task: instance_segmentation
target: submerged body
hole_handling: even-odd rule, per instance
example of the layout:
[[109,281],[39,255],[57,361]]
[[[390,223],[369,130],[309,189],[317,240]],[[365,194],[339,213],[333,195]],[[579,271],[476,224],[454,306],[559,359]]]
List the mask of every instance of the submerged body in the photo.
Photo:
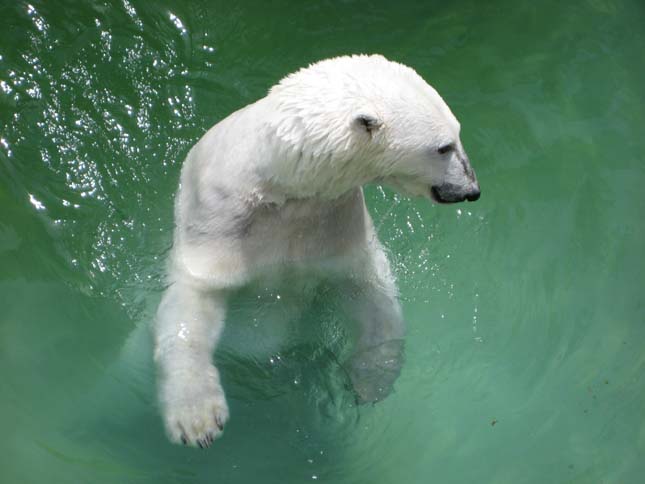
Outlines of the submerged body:
[[354,350],[346,365],[359,401],[375,401],[386,397],[401,369],[404,331],[395,283],[364,201],[361,185],[371,182],[385,182],[407,194],[425,196],[439,203],[478,199],[479,187],[459,139],[459,124],[438,94],[409,68],[377,56],[351,56],[322,61],[283,79],[266,97],[238,111],[213,127],[191,150],[183,166],[175,210],[176,228],[169,272],[169,284],[157,313],[155,357],[159,372],[159,389],[166,428],[171,440],[206,447],[220,434],[229,414],[218,372],[210,360],[224,325],[227,300],[232,291],[257,280],[278,281],[287,269],[335,280],[353,295],[347,312],[358,324]]

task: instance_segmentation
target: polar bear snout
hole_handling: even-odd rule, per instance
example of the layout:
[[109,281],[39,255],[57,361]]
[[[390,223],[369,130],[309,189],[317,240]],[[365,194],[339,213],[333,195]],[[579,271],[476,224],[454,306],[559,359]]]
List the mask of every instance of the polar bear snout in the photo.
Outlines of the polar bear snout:
[[430,190],[431,192],[432,198],[435,202],[443,204],[452,203],[456,203],[466,201],[475,201],[479,199],[481,193],[478,182],[474,182],[465,189],[462,186],[448,183],[432,186]]
[[445,178],[438,183],[432,183],[430,187],[431,198],[438,203],[456,203],[466,201],[477,201],[480,197],[481,193],[478,181],[469,159],[465,151],[461,148],[454,151],[449,164]]

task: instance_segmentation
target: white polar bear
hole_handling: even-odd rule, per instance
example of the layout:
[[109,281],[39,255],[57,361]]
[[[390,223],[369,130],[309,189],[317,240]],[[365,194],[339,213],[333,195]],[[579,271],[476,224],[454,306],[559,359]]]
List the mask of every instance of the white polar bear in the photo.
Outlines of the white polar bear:
[[279,275],[315,272],[344,284],[352,294],[350,310],[359,327],[352,356],[346,365],[356,392],[361,401],[375,401],[387,395],[401,368],[404,330],[395,283],[364,201],[362,185],[372,182],[387,184],[408,195],[426,197],[440,204],[479,199],[479,186],[459,138],[460,125],[439,94],[412,69],[377,55],[356,55],[323,60],[284,78],[262,99],[234,113],[210,129],[190,151],[183,166],[175,210],[176,227],[167,288],[160,303],[155,325],[155,356],[162,413],[170,440],[206,448],[221,433],[228,418],[228,407],[212,355],[224,325],[227,299],[231,291],[258,279],[275,280]]

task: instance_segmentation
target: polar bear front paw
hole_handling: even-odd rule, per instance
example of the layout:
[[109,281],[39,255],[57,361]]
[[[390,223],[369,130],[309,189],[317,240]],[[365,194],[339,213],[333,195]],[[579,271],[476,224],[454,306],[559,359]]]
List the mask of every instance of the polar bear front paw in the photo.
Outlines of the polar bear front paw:
[[368,403],[374,403],[387,397],[392,391],[394,383],[400,374],[403,361],[403,340],[390,340],[379,345],[364,349],[353,356],[350,360],[348,369],[357,399],[357,403],[361,404]]
[[209,447],[222,433],[229,416],[228,408],[223,390],[220,384],[211,378],[207,380],[199,378],[186,380],[177,376],[174,382],[167,382],[163,390],[162,399],[164,403],[164,420],[167,433],[171,442],[203,448]]

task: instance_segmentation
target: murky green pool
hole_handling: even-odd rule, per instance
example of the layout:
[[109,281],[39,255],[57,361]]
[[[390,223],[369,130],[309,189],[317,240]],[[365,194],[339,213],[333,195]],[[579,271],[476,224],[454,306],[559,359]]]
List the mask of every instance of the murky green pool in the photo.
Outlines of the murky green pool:
[[[0,2],[0,341],[0,483],[290,483],[315,481],[338,483],[639,483],[645,480],[645,62],[645,5],[640,1],[445,2],[129,1],[7,1]],[[316,343],[302,341],[269,358],[244,356],[245,335],[234,330],[277,306],[271,294],[245,295],[234,309],[219,359],[233,417],[223,438],[206,452],[168,444],[157,412],[148,325],[160,297],[165,257],[171,243],[172,201],[183,156],[206,129],[232,111],[260,97],[285,74],[321,57],[373,51],[410,65],[436,87],[462,122],[462,138],[476,169],[484,193],[478,203],[440,208],[370,186],[365,193],[396,272],[409,329],[406,365],[393,395],[376,406],[355,408],[334,376],[340,371],[331,350],[339,315],[322,293],[300,323],[322,328]]]

